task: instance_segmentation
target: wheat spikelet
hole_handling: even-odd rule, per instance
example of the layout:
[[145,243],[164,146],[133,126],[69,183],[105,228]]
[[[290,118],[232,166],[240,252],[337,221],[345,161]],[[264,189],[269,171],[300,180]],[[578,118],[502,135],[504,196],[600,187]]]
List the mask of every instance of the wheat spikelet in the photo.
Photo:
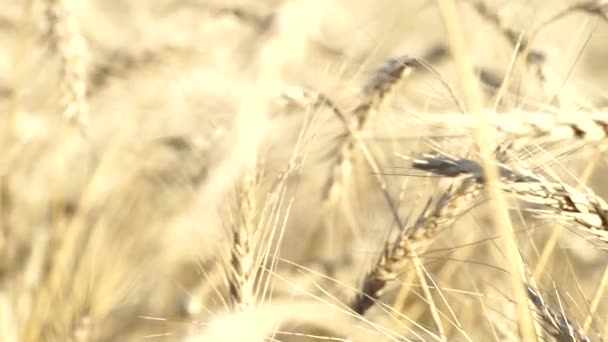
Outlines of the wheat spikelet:
[[530,285],[527,285],[528,296],[533,305],[535,306],[537,313],[540,317],[542,327],[557,341],[564,342],[590,342],[590,339],[566,317],[563,311],[555,310],[547,306],[541,295]]
[[64,106],[64,115],[70,121],[75,122],[83,134],[86,134],[89,118],[89,111],[87,97],[87,80],[88,58],[87,43],[81,32],[79,23],[64,3],[63,0],[46,0],[47,12],[47,18],[50,30],[50,36],[53,44],[60,58],[61,70],[62,101]]

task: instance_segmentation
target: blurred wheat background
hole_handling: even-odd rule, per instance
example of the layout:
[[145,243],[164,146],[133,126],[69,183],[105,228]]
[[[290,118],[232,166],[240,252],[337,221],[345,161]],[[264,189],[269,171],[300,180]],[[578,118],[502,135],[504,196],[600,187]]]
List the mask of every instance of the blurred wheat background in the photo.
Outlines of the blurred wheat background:
[[608,336],[608,254],[608,217],[605,139],[608,135],[608,2],[601,0],[215,0],[22,0],[3,2],[0,12],[0,294],[0,341],[601,341]]

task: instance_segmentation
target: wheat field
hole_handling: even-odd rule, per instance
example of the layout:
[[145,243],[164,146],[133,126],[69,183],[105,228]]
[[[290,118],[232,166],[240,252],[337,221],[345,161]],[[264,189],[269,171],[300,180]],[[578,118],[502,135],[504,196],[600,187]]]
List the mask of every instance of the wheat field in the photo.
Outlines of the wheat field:
[[189,0],[4,0],[0,12],[0,195],[0,341],[270,341],[602,341],[608,337],[608,187],[604,183],[608,166],[608,1],[600,0]]

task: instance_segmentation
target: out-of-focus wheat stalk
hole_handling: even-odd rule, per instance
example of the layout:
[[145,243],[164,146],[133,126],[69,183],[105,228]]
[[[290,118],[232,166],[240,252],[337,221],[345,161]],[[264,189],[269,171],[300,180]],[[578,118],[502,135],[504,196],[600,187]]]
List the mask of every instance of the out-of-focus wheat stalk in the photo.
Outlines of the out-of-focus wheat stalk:
[[525,298],[525,290],[520,282],[524,276],[524,265],[513,237],[513,226],[507,211],[507,206],[504,198],[498,188],[499,176],[492,165],[495,160],[490,144],[489,127],[487,115],[482,109],[483,104],[480,87],[474,74],[473,63],[465,41],[458,9],[454,0],[437,0],[436,3],[444,25],[450,46],[451,55],[456,65],[456,70],[466,106],[471,116],[475,117],[475,126],[472,133],[478,150],[481,156],[483,165],[483,171],[487,181],[487,189],[493,214],[493,223],[502,236],[500,245],[506,255],[508,266],[511,273],[511,289],[517,302],[517,319],[523,341],[534,341],[533,326],[531,314],[527,306],[523,305]]

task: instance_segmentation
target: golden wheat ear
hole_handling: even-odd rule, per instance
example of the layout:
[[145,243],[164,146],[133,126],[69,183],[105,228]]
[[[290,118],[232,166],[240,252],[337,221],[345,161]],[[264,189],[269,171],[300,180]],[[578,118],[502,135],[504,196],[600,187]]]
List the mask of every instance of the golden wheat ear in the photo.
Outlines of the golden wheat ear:
[[[570,112],[550,113],[538,111],[513,111],[505,113],[488,113],[489,125],[498,134],[502,134],[504,138],[514,140],[514,144],[520,148],[524,145],[534,145],[540,142],[555,143],[573,143],[577,142],[590,143],[596,143],[604,141],[608,138],[608,112]],[[474,119],[459,114],[443,113],[439,114],[431,113],[425,113],[425,124],[440,130],[445,129],[458,132],[459,129],[463,135],[474,126]]]
[[257,206],[255,198],[259,180],[257,169],[246,171],[242,181],[237,190],[236,205],[232,211],[230,217],[230,221],[232,240],[232,244],[230,254],[228,276],[228,281],[230,297],[233,305],[236,310],[242,311],[254,304],[255,298],[255,283],[259,266],[256,261],[259,234]]
[[89,112],[87,96],[88,52],[87,42],[82,34],[79,22],[62,0],[46,0],[46,12],[52,46],[59,57],[61,68],[61,78],[62,100],[64,108],[64,115],[69,122],[74,122],[79,128],[82,134],[86,136],[89,122]]
[[[342,110],[333,110],[345,126],[346,130],[345,139],[336,150],[331,167],[330,174],[323,188],[323,201],[327,204],[334,204],[341,196],[342,188],[349,178],[353,155],[356,145],[356,136],[360,134],[366,129],[368,124],[380,109],[383,104],[387,102],[390,95],[398,83],[406,78],[413,72],[414,68],[420,66],[420,62],[414,58],[404,56],[390,59],[385,65],[378,69],[363,87],[362,98],[357,106],[349,114],[354,115],[354,121],[350,122],[350,116],[345,119]],[[325,99],[326,103],[331,104],[333,103]]]
[[469,176],[465,176],[458,179],[439,195],[435,202],[430,199],[423,211],[412,225],[402,228],[396,240],[391,243],[387,243],[373,267],[364,277],[360,291],[350,303],[351,309],[357,313],[362,315],[377,302],[386,291],[387,283],[396,280],[406,267],[410,263],[431,243],[436,236],[450,228],[457,220],[474,206],[481,193],[481,188],[477,182]]
[[[353,112],[356,118],[354,125],[354,129],[358,131],[363,129],[367,122],[373,118],[381,108],[382,105],[388,101],[390,96],[399,82],[408,77],[412,73],[415,68],[420,66],[421,62],[417,59],[406,55],[388,60],[385,65],[378,69],[363,87],[363,98]],[[444,53],[440,49],[437,54]]]
[[[584,192],[562,182],[548,180],[530,170],[516,170],[504,165],[497,165],[501,179],[500,188],[503,192],[515,195],[519,199],[529,203],[541,205],[547,210],[543,211],[533,210],[539,214],[550,215],[556,218],[577,223],[579,227],[591,233],[599,239],[608,242],[608,203],[602,198],[589,190]],[[470,174],[480,185],[484,183],[483,174],[478,171],[482,169],[480,164],[474,161],[449,157],[443,157],[427,156],[412,163],[412,168],[431,172],[438,175],[450,177],[463,174]]]

